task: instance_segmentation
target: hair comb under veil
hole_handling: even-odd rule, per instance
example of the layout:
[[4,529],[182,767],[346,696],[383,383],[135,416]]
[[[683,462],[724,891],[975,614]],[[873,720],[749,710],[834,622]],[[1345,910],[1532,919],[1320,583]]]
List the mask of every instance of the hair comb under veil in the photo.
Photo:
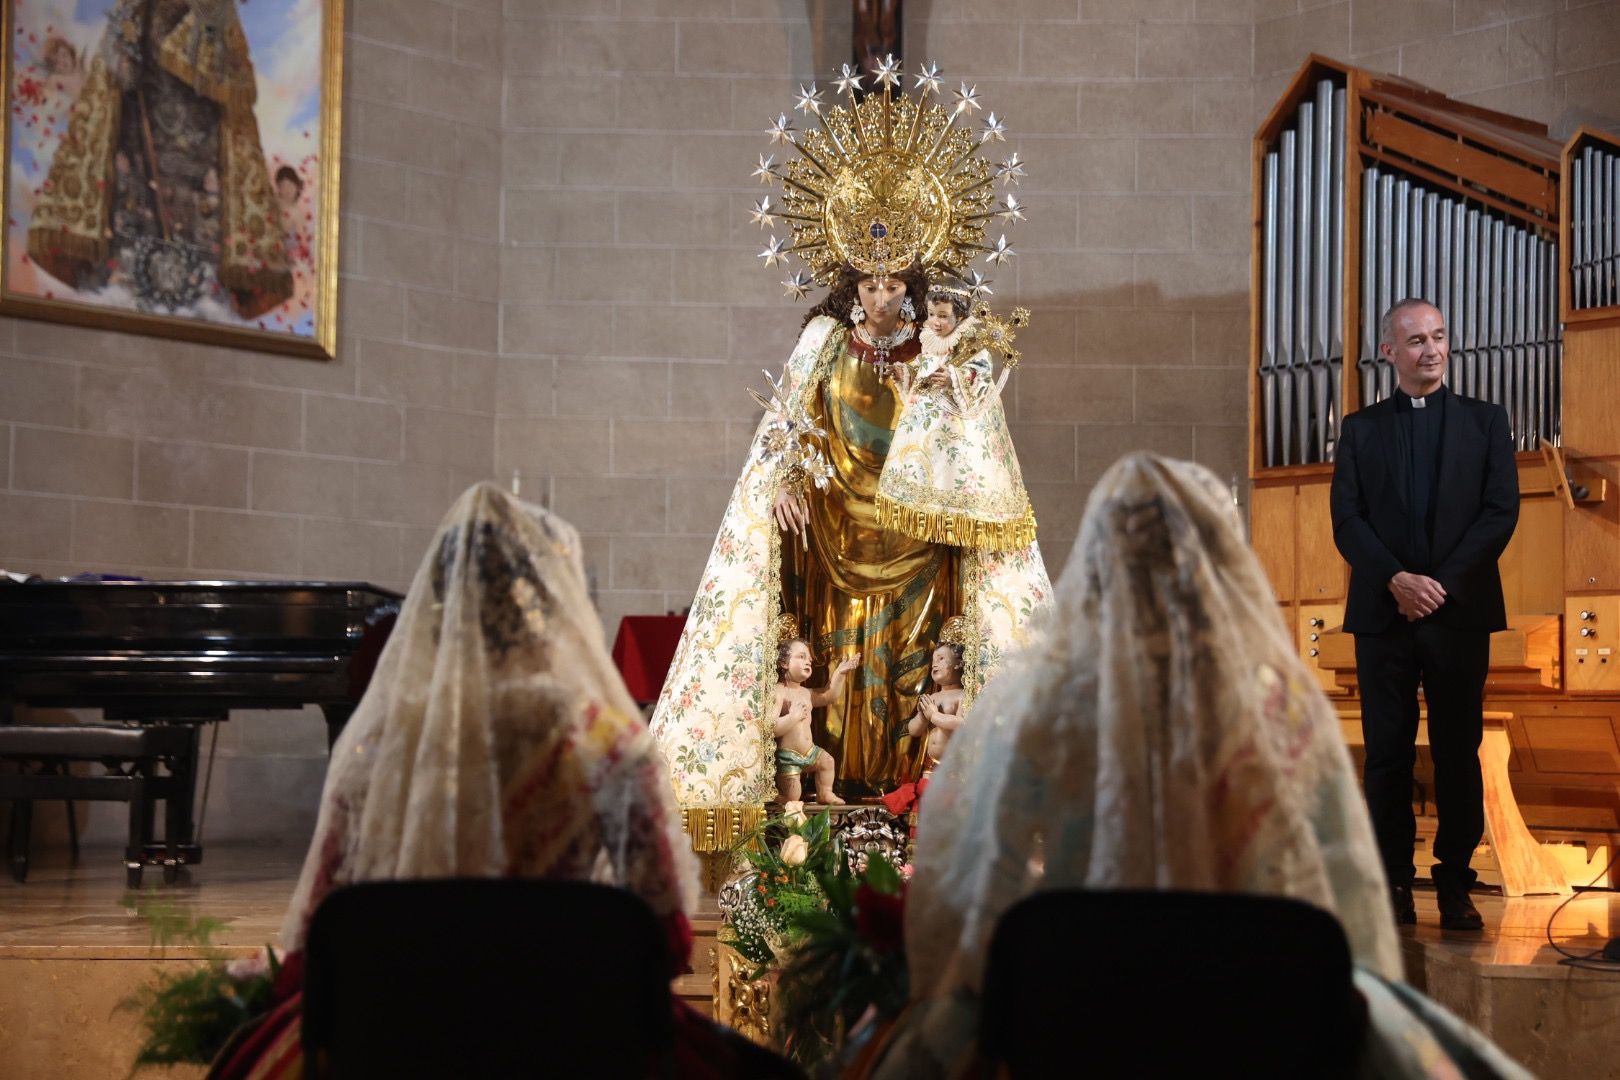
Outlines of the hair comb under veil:
[[696,891],[695,863],[680,831],[666,767],[607,654],[601,625],[586,589],[578,535],[566,522],[485,482],[464,492],[438,528],[364,699],[333,748],[316,829],[281,935],[285,948],[299,948],[312,911],[334,886],[375,879],[511,876],[595,880],[638,892],[660,917],[690,910]]
[[1075,549],[1056,588],[1056,608],[1042,635],[993,678],[935,774],[922,817],[905,924],[915,995],[939,998],[980,987],[989,939],[999,916],[1025,894],[1056,888],[1170,888],[1279,894],[1303,899],[1338,915],[1357,961],[1388,978],[1400,976],[1397,940],[1376,848],[1334,712],[1298,656],[1257,559],[1246,542],[1230,497],[1213,475],[1198,465],[1132,453],[1107,471],[1088,501]]

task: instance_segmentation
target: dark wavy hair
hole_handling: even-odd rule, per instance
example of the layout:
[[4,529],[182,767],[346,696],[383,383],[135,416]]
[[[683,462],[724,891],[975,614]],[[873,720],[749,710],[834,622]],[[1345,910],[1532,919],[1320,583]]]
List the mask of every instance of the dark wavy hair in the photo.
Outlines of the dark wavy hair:
[[803,644],[811,653],[812,665],[814,665],[814,655],[809,640],[800,636],[779,642],[777,652],[777,671],[779,679],[785,677],[788,660],[794,645]]
[[[841,269],[839,277],[822,301],[808,311],[801,325],[805,325],[819,315],[829,315],[845,327],[851,327],[850,313],[858,298],[858,285],[861,280],[879,275],[865,273],[846,263]],[[914,260],[907,268],[892,275],[905,283],[908,296],[911,300],[919,322],[926,317],[926,296],[928,288],[928,278],[920,263]]]

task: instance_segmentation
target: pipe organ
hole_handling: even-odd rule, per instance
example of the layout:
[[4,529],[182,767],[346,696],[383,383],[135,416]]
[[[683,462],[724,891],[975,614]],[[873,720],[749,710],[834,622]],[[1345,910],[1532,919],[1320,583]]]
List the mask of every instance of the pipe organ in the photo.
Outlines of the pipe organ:
[[[1266,468],[1330,462],[1345,399],[1346,316],[1354,320],[1353,404],[1370,404],[1392,393],[1395,373],[1378,351],[1380,315],[1398,300],[1419,296],[1435,303],[1446,319],[1453,349],[1449,384],[1458,392],[1505,406],[1519,450],[1537,450],[1542,439],[1559,442],[1557,379],[1560,343],[1556,280],[1558,241],[1555,219],[1543,205],[1491,190],[1467,175],[1439,176],[1418,158],[1435,134],[1435,95],[1398,80],[1373,81],[1354,95],[1349,72],[1328,70],[1297,90],[1302,100],[1271,122],[1279,129],[1262,140],[1258,172],[1260,230],[1258,394],[1260,463]],[[1557,150],[1549,141],[1531,158],[1516,132],[1514,156],[1493,147],[1495,171],[1543,176],[1556,173]],[[1359,242],[1346,249],[1347,184],[1355,186],[1352,197]],[[1352,93],[1359,109],[1346,113]]]
[[1337,432],[1344,415],[1393,393],[1396,374],[1378,350],[1380,316],[1401,298],[1426,298],[1443,312],[1451,341],[1447,383],[1455,392],[1500,404],[1507,411],[1518,456],[1522,508],[1517,533],[1500,561],[1512,629],[1494,636],[1486,709],[1504,714],[1514,751],[1510,776],[1526,820],[1540,840],[1583,840],[1593,852],[1620,841],[1620,409],[1611,405],[1620,389],[1620,139],[1584,128],[1561,147],[1540,124],[1450,99],[1411,82],[1311,56],[1255,135],[1250,404],[1251,534],[1305,659],[1348,723],[1359,716],[1352,644],[1340,628],[1348,574],[1333,542],[1328,496]]

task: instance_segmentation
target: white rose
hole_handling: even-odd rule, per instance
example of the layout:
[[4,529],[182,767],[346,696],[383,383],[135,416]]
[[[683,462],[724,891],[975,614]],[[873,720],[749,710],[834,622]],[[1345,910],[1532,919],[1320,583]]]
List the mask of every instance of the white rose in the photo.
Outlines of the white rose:
[[792,866],[802,865],[807,859],[809,852],[809,846],[804,837],[797,835],[790,835],[782,844],[780,851],[780,858],[785,865]]
[[797,800],[784,803],[782,809],[782,817],[785,822],[795,826],[804,824],[807,820],[802,801]]

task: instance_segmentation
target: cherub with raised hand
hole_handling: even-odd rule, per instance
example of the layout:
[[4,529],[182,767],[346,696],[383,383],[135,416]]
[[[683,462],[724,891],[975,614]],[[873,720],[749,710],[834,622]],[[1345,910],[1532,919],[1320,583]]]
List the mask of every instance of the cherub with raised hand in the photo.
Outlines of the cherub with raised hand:
[[777,783],[780,800],[784,803],[801,800],[801,775],[808,770],[814,778],[817,801],[824,805],[837,805],[845,803],[833,790],[836,763],[832,755],[814,743],[811,724],[812,710],[829,704],[840,693],[847,673],[860,665],[860,653],[847,657],[833,669],[826,688],[813,691],[803,685],[812,673],[813,663],[809,644],[804,638],[793,638],[780,642],[777,655],[778,681],[772,710],[774,735],[776,740]]
[[933,652],[930,674],[935,688],[932,692],[919,697],[917,710],[907,725],[907,731],[914,739],[927,733],[926,760],[923,776],[927,778],[941,758],[952,734],[962,725],[964,718],[961,709],[964,691],[962,682],[964,646],[943,641]]

